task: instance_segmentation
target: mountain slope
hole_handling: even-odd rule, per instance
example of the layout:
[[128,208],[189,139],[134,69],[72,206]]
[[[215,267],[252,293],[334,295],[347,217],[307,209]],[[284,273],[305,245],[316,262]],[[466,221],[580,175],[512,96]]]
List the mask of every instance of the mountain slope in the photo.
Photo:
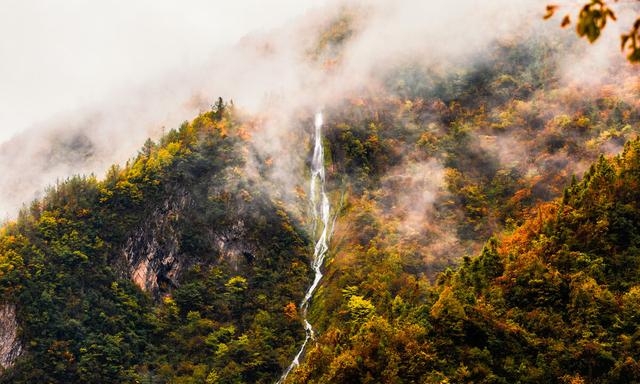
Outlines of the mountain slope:
[[[375,75],[365,86],[333,97],[324,107],[327,183],[335,225],[323,279],[310,302],[309,317],[318,335],[286,382],[308,383],[517,382],[632,382],[638,379],[636,344],[638,287],[638,141],[630,141],[619,159],[600,156],[616,152],[636,136],[639,119],[636,88],[611,81],[587,89],[561,81],[560,59],[566,46],[554,38],[535,37],[498,40],[475,61],[446,70],[409,59]],[[0,334],[3,370],[0,383],[50,382],[275,383],[305,338],[299,304],[311,280],[310,260],[313,240],[303,179],[289,171],[303,169],[310,162],[308,140],[312,110],[285,106],[289,126],[274,130],[267,114],[282,112],[276,108],[251,117],[219,100],[212,109],[166,134],[157,144],[149,140],[125,167],[113,166],[103,180],[81,175],[59,183],[2,229],[0,236],[0,323],[9,327]],[[338,71],[350,39],[358,33],[347,16],[330,25],[310,54],[313,63]],[[590,167],[582,180],[572,177]]]
[[[580,181],[567,188],[563,197],[537,206],[517,229],[489,240],[478,257],[466,257],[455,272],[450,270],[440,275],[435,285],[417,277],[412,268],[416,262],[383,228],[364,247],[356,245],[348,265],[328,266],[341,276],[331,276],[332,283],[343,288],[338,292],[327,289],[322,299],[330,310],[315,314],[325,321],[325,328],[315,347],[310,350],[305,364],[294,374],[292,382],[308,383],[443,382],[511,383],[516,382],[627,383],[640,381],[640,356],[636,347],[640,321],[637,315],[640,277],[637,254],[640,229],[638,185],[640,181],[640,140],[627,142],[619,157],[599,159]],[[361,213],[363,207],[353,207]]]
[[103,182],[91,177],[74,177],[55,186],[44,199],[22,212],[18,221],[5,227],[0,238],[0,284],[3,298],[16,309],[20,339],[25,347],[22,356],[2,376],[1,382],[129,382],[133,380],[178,380],[181,376],[202,377],[221,375],[249,382],[271,382],[303,333],[295,320],[295,310],[285,317],[286,305],[299,301],[310,278],[306,255],[309,244],[299,224],[240,172],[245,160],[242,156],[247,132],[232,110],[220,102],[216,109],[167,134],[158,145],[148,141],[136,159],[123,168],[113,167]]

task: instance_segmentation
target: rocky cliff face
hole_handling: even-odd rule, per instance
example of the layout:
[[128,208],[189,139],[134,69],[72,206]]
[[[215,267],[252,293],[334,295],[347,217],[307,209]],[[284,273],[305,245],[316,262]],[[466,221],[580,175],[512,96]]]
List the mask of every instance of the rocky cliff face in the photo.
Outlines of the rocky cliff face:
[[15,306],[10,304],[2,304],[0,307],[0,368],[7,368],[12,366],[15,360],[22,353],[22,346],[18,337],[16,315]]
[[140,288],[157,296],[164,285],[177,286],[177,277],[183,264],[179,262],[178,252],[180,248],[179,243],[179,234],[176,224],[189,199],[186,193],[181,193],[176,197],[165,201],[161,206],[157,207],[134,233],[127,240],[123,249],[124,256],[127,261],[131,278]]
[[[165,200],[163,204],[157,207],[131,235],[127,240],[122,250],[130,278],[142,289],[150,293],[157,298],[164,291],[178,286],[180,273],[194,263],[203,262],[198,257],[185,255],[181,245],[183,235],[180,228],[186,224],[180,222],[187,213],[199,209],[188,192],[181,192],[172,198]],[[200,231],[210,255],[216,256],[208,262],[219,262],[226,261],[231,268],[237,271],[245,265],[254,261],[260,253],[256,242],[250,240],[245,222],[246,211],[239,207],[229,207],[229,216],[233,216],[233,220],[224,224],[213,222],[201,227],[197,226],[196,231]]]
[[238,271],[240,264],[253,262],[256,258],[258,253],[258,247],[254,244],[246,239],[247,235],[247,231],[244,220],[238,219],[234,224],[227,228],[223,228],[216,230],[210,230],[209,237],[213,239],[213,247],[220,256],[220,260],[226,260],[235,271]]

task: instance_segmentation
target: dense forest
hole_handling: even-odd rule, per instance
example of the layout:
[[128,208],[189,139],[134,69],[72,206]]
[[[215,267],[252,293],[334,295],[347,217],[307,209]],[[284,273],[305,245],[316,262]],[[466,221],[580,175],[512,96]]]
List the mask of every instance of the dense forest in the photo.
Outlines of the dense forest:
[[[639,89],[632,71],[622,84],[605,76],[590,88],[560,79],[560,59],[570,44],[561,38],[541,37],[495,41],[491,49],[471,65],[440,72],[408,59],[358,91],[337,97],[324,108],[324,145],[327,186],[332,204],[333,234],[322,280],[311,301],[308,315],[317,333],[285,383],[640,383],[640,188]],[[257,150],[263,118],[219,98],[208,110],[154,141],[149,139],[126,165],[113,165],[103,177],[75,175],[51,187],[43,198],[33,201],[0,230],[0,322],[11,353],[0,359],[0,383],[272,383],[278,380],[306,337],[299,305],[314,276],[310,264],[315,236],[304,179],[287,192],[273,180],[277,164]],[[309,55],[314,64],[331,68],[340,62],[341,48],[357,31],[349,14],[327,25]],[[292,124],[297,128],[285,140],[303,147],[302,162],[310,163],[313,110],[298,110]]]
[[217,376],[235,382],[270,382],[303,333],[295,319],[295,309],[285,318],[287,305],[300,300],[309,278],[306,254],[308,238],[283,207],[255,188],[239,171],[244,160],[240,154],[245,141],[242,124],[233,119],[233,112],[220,102],[216,109],[167,134],[158,144],[148,141],[135,159],[121,169],[115,165],[101,182],[92,177],[74,177],[52,188],[45,198],[24,209],[17,221],[2,229],[1,297],[11,298],[17,309],[21,339],[27,352],[1,379],[6,383],[55,382],[131,382],[143,380],[154,382],[215,382]]

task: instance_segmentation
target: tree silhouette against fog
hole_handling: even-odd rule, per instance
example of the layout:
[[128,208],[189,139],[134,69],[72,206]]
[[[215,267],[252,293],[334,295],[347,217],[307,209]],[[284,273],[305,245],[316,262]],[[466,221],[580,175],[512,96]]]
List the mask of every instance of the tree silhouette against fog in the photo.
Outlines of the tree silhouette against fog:
[[[587,38],[591,43],[595,42],[600,36],[602,30],[605,28],[608,21],[616,21],[617,17],[614,11],[609,5],[612,1],[596,0],[591,0],[583,5],[580,9],[576,17],[576,33],[581,37]],[[621,50],[626,53],[627,59],[631,62],[636,63],[640,62],[640,17],[638,17],[630,28],[627,33],[621,34]],[[546,13],[543,19],[550,19],[560,9],[568,9],[573,7],[567,4],[549,4],[546,8]],[[568,11],[562,18],[561,25],[563,28],[572,24],[572,11]],[[633,1],[622,1],[614,0],[613,3],[630,3]]]

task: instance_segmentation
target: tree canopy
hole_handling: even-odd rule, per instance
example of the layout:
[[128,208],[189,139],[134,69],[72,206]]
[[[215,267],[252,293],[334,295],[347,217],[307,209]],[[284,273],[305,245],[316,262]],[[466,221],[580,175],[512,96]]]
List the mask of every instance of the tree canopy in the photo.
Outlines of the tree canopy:
[[[591,0],[580,7],[579,11],[575,19],[576,32],[579,36],[587,39],[592,43],[596,41],[600,36],[602,31],[606,26],[608,21],[617,21],[616,13],[609,4],[612,2],[603,0]],[[631,62],[636,63],[640,62],[640,17],[638,17],[632,25],[628,32],[621,34],[621,50],[626,53],[627,59]],[[545,20],[551,18],[560,8],[570,8],[566,5],[549,4],[546,8]],[[561,25],[563,28],[572,24],[570,13],[573,11],[568,11],[562,18]],[[622,3],[622,1],[614,0],[613,3]]]

